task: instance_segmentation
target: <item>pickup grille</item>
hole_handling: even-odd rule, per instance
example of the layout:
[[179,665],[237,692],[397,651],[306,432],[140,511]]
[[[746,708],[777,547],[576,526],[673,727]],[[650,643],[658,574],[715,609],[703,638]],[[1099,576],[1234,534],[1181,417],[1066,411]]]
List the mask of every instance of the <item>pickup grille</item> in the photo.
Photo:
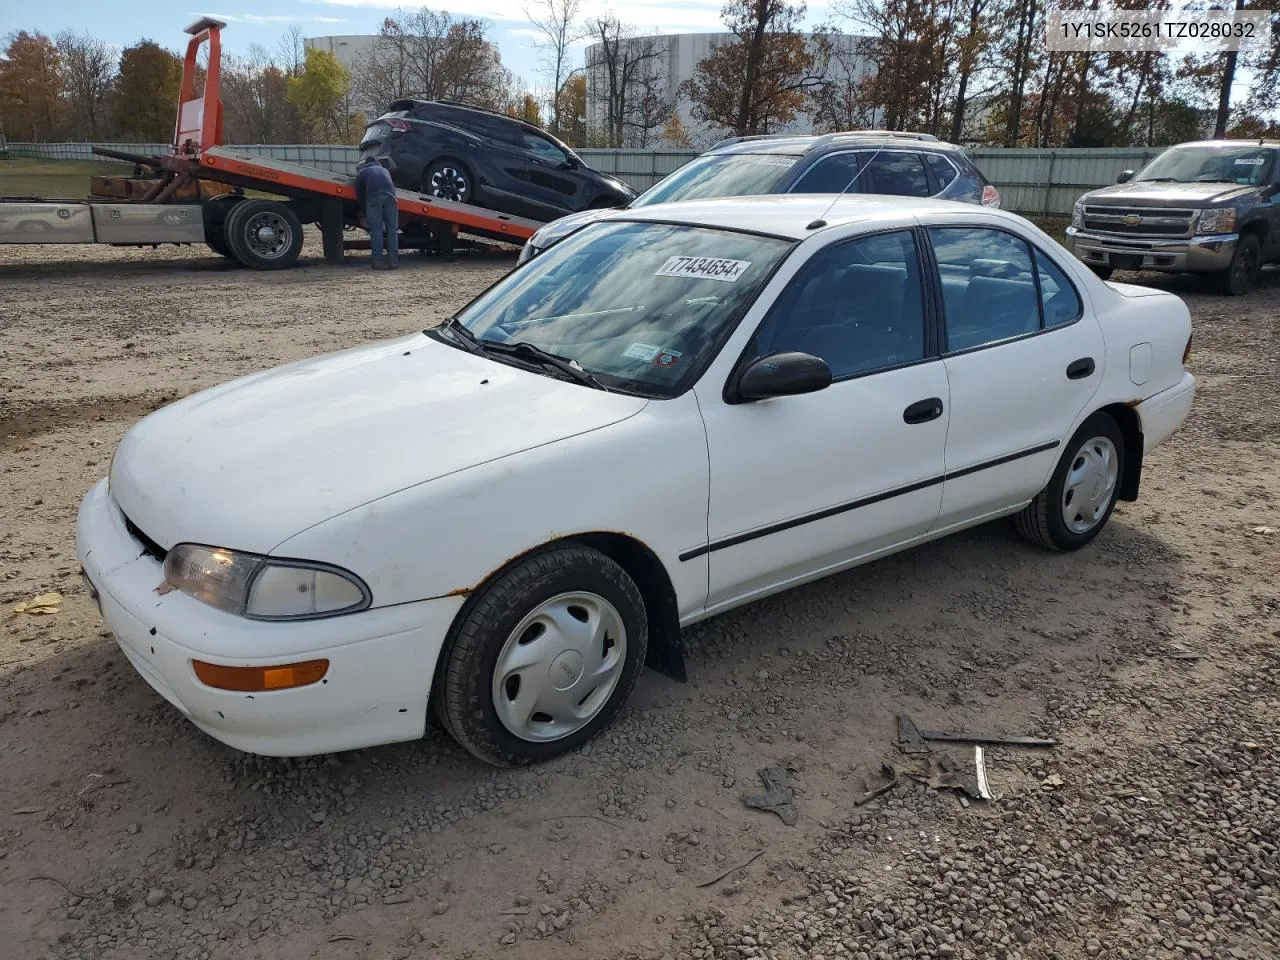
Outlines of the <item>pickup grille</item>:
[[1085,205],[1083,216],[1084,230],[1129,236],[1164,237],[1190,237],[1198,211],[1193,209]]

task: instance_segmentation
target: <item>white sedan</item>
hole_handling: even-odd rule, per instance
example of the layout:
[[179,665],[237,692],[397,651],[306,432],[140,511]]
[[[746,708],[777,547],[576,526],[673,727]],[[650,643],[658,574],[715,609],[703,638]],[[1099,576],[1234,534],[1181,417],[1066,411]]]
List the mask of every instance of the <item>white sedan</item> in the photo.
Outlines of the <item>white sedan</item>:
[[438,328],[257,373],[189,397],[145,417],[121,441],[108,476],[88,493],[78,519],[78,553],[91,588],[128,659],[153,687],[208,734],[239,749],[267,755],[306,755],[420,738],[431,706],[464,748],[497,765],[543,760],[583,743],[618,713],[646,662],[680,675],[679,630],[702,618],[966,527],[1010,515],[1028,538],[1047,549],[1076,550],[1100,533],[1118,499],[1136,499],[1144,454],[1176,430],[1190,409],[1197,381],[1185,367],[1192,337],[1188,308],[1175,295],[1102,281],[1026,219],[970,205],[899,197],[743,197],[655,206],[608,215],[511,273]]

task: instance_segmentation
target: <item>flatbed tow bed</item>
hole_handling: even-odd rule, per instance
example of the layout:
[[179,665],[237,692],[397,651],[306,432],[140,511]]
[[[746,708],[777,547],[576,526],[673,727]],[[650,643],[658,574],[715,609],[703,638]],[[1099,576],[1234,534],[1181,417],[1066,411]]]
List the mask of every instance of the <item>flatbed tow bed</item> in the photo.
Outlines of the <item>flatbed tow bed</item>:
[[[167,157],[146,157],[105,150],[95,152],[135,162],[147,175],[131,178],[95,178],[106,193],[79,200],[0,199],[0,243],[101,243],[142,246],[205,243],[218,253],[255,269],[278,269],[295,264],[302,245],[302,223],[316,223],[321,227],[326,260],[341,262],[346,247],[368,246],[360,241],[345,242],[344,231],[360,222],[353,177],[222,147],[222,105],[219,98],[221,22],[205,17],[190,26],[173,148]],[[543,223],[400,189],[396,192],[403,246],[431,246],[451,253],[460,233],[517,246],[533,234]],[[203,89],[196,97],[197,53],[206,41],[210,48]],[[285,199],[262,199],[245,196],[244,189],[268,193]]]

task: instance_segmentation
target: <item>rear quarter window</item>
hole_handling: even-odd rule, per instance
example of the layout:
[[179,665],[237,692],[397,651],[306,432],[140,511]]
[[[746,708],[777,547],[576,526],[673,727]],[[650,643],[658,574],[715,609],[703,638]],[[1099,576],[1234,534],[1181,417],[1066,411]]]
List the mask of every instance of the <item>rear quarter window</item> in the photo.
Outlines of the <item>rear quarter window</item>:
[[924,154],[925,160],[938,185],[939,189],[943,189],[952,183],[958,175],[956,168],[948,159],[937,154]]

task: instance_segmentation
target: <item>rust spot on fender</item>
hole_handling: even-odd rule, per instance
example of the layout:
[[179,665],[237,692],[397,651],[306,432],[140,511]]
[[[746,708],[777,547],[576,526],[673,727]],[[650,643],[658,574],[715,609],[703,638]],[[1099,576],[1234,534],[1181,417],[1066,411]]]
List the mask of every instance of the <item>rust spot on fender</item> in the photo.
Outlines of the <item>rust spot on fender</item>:
[[467,587],[461,587],[450,591],[445,594],[446,597],[467,596],[471,593],[473,588]]
[[1135,398],[1124,402],[1124,406],[1131,408],[1135,408],[1143,402],[1142,398]]

